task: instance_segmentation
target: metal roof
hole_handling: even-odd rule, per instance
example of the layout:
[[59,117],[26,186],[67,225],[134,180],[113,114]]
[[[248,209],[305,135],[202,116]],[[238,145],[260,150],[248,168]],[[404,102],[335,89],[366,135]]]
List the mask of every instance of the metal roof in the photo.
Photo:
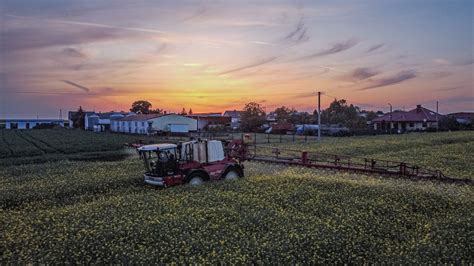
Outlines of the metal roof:
[[376,118],[371,121],[374,122],[380,122],[384,121],[389,122],[389,121],[396,122],[419,122],[428,121],[432,122],[437,121],[436,119],[440,120],[440,119],[445,116],[435,112],[421,106],[416,106],[418,107],[407,112],[403,111],[395,111],[391,113],[387,113],[382,116]]
[[132,115],[117,119],[114,120],[116,121],[147,121],[147,120],[163,116],[162,114],[138,114],[136,115]]
[[241,114],[243,111],[232,110],[228,110],[224,112],[224,116],[229,116],[233,118],[240,118]]

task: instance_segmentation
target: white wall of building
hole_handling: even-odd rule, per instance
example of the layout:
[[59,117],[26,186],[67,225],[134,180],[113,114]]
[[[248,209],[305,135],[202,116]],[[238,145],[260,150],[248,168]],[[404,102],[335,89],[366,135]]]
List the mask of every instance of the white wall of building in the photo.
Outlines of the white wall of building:
[[152,126],[153,130],[162,131],[167,131],[167,132],[171,131],[171,126],[169,125],[187,125],[188,131],[192,131],[196,130],[197,126],[197,120],[195,119],[190,118],[178,115],[167,115],[163,116],[151,119],[148,121],[152,121]]
[[135,134],[146,134],[148,131],[148,122],[144,120],[127,121],[113,120],[111,122],[111,129],[113,132],[117,132]]
[[196,130],[197,124],[197,120],[190,118],[178,115],[166,115],[159,117],[153,118],[146,120],[132,120],[126,119],[129,121],[113,120],[111,122],[111,130],[114,132],[118,132],[136,134],[144,134],[148,133],[149,126],[151,123],[151,128],[153,131],[176,132],[183,133]]

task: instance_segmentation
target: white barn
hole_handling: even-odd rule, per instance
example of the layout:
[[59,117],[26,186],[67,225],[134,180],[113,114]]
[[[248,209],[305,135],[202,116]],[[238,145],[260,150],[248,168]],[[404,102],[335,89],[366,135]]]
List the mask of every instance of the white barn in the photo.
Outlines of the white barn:
[[137,114],[139,115],[130,116],[112,120],[111,123],[111,130],[114,132],[118,132],[136,134],[146,134],[155,131],[178,133],[186,133],[190,131],[196,130],[197,124],[197,120],[179,115],[171,114],[167,115],[151,114]]

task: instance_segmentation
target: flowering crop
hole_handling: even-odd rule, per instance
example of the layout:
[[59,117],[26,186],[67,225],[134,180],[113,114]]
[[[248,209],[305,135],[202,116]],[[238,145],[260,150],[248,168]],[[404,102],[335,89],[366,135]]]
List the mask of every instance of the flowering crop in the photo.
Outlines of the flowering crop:
[[[88,161],[57,161],[38,164],[17,165],[13,164],[0,167],[0,263],[108,263],[244,264],[387,263],[408,264],[431,263],[474,264],[472,248],[473,237],[474,190],[473,186],[423,181],[415,181],[245,162],[246,177],[232,182],[211,182],[199,187],[184,186],[161,189],[144,185],[142,179],[142,162],[136,157],[129,156],[122,160],[102,162]],[[392,157],[404,158],[462,176],[472,177],[472,158],[473,132],[460,132],[452,134],[434,134],[334,139],[327,138],[322,142],[303,146],[283,144],[282,147],[383,158]],[[105,156],[131,137],[114,134],[103,135],[69,130],[51,132],[56,137],[63,133],[64,143],[41,136],[48,131],[0,132],[4,138],[0,138],[1,154],[13,154],[5,143],[22,143],[32,151],[39,150],[43,157],[56,155],[83,157],[85,153]],[[78,153],[64,155],[59,149],[73,149],[79,142]],[[87,144],[89,138],[96,138],[94,145]]]
[[30,262],[49,263],[53,262],[106,263],[266,263],[353,263],[376,262],[415,263],[465,263],[474,261],[469,247],[473,241],[472,222],[474,192],[471,186],[408,181],[267,165],[247,163],[247,177],[234,182],[213,182],[197,188],[182,186],[163,190],[141,185],[141,162],[136,159],[129,160],[103,163],[93,162],[69,162],[46,164],[39,166],[11,166],[1,171],[0,249],[2,262]]
[[465,178],[474,178],[472,171],[474,164],[474,158],[471,153],[474,149],[474,132],[470,131],[462,132],[422,133],[415,133],[400,135],[389,135],[340,138],[324,138],[321,143],[315,141],[311,143],[295,143],[269,144],[269,145],[285,149],[305,150],[318,153],[317,152],[358,157],[364,157],[394,161],[402,161],[422,167],[441,170],[445,174],[452,177]]

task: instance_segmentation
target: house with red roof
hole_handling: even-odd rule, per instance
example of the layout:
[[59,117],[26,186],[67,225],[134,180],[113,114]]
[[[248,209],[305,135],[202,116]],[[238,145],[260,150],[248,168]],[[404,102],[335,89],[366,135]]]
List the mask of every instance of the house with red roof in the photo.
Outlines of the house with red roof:
[[437,128],[439,121],[445,116],[423,107],[421,105],[417,105],[415,109],[408,111],[395,111],[376,118],[371,121],[374,130],[379,131],[384,131],[393,130],[401,133],[408,131],[424,131],[430,128]]

